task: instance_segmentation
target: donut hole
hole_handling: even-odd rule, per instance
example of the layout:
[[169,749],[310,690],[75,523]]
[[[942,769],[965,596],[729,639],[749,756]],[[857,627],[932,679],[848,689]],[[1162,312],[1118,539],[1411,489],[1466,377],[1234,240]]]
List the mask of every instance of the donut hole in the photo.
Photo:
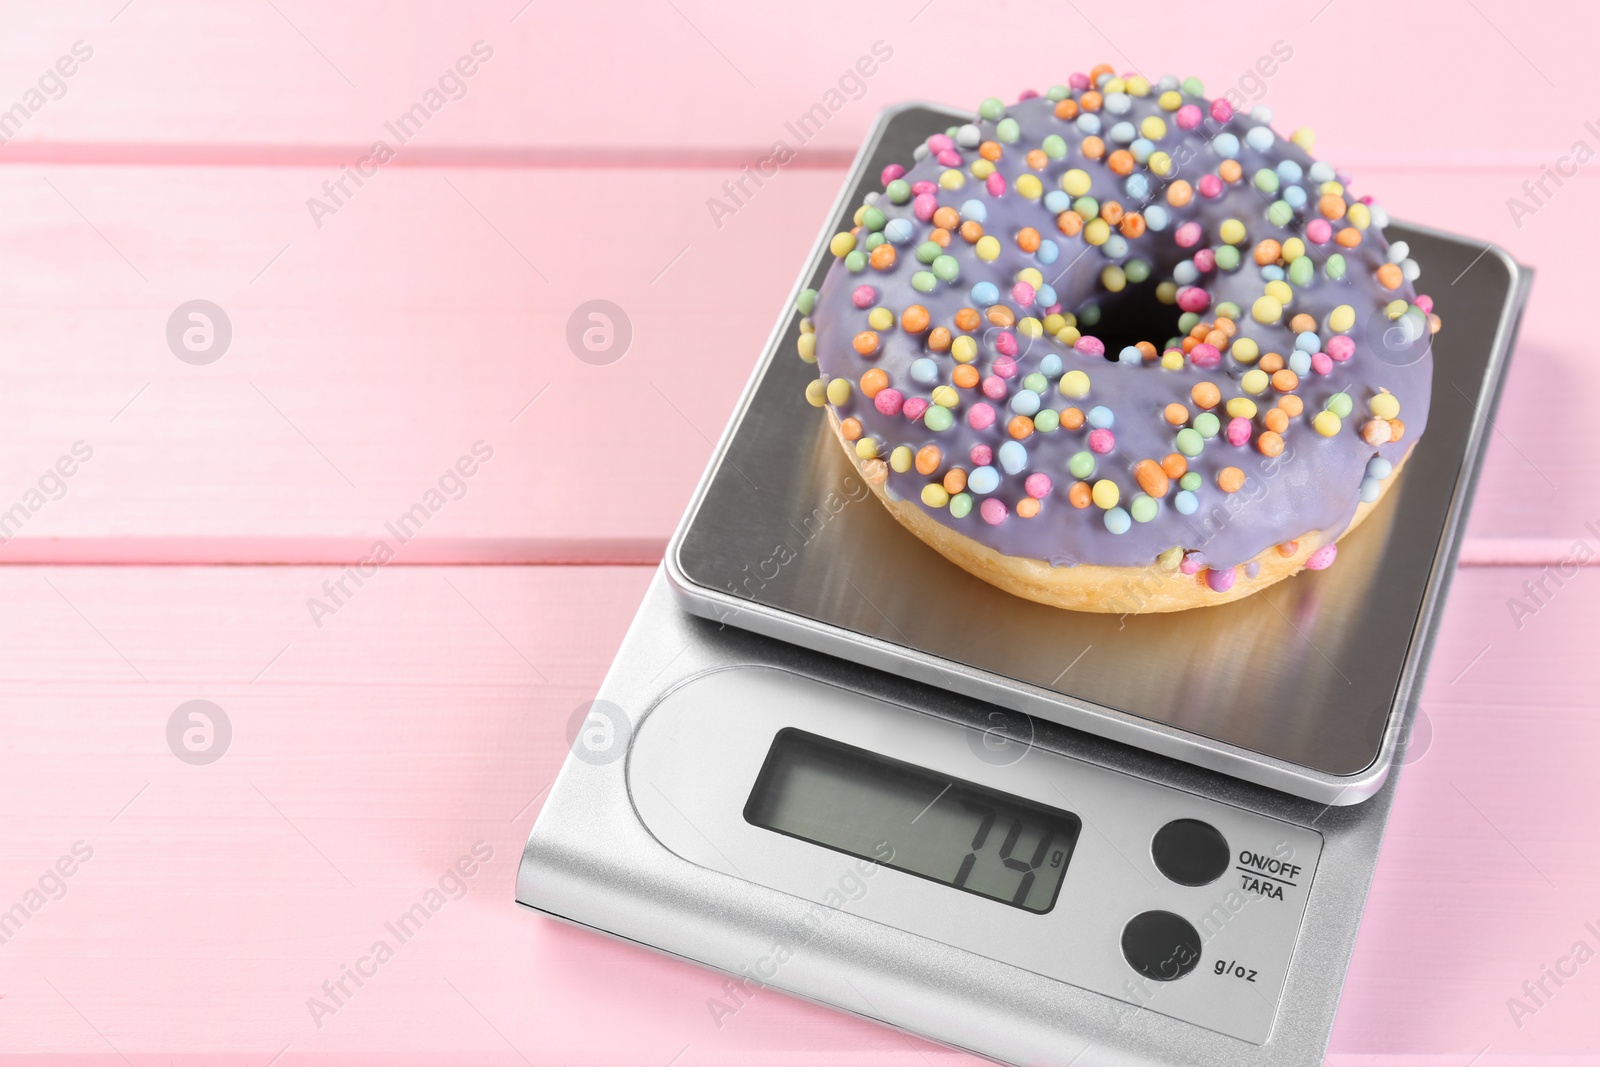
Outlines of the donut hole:
[[1116,363],[1122,350],[1143,341],[1153,344],[1159,352],[1173,339],[1180,336],[1179,321],[1183,311],[1175,305],[1162,303],[1155,295],[1156,282],[1153,278],[1143,283],[1129,286],[1118,294],[1102,293],[1096,303],[1100,309],[1100,318],[1094,326],[1080,326],[1082,332],[1100,339],[1105,344],[1105,359]]

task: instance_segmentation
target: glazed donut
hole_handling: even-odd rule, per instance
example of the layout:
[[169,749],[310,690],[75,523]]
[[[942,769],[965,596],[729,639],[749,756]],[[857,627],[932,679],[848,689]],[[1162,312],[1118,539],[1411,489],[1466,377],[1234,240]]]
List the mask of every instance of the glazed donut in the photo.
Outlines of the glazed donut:
[[1404,242],[1387,242],[1383,209],[1348,192],[1348,178],[1309,156],[1310,131],[1280,139],[1265,108],[1237,114],[1226,100],[1207,101],[1196,79],[1150,81],[1104,66],[1010,105],[984,100],[976,121],[929,137],[909,169],[893,164],[829,247],[835,257],[820,288],[799,294],[799,355],[821,372],[806,390],[868,482],[901,523],[957,565],[1012,593],[1062,608],[1090,611],[1168,611],[1235,600],[1298,571],[1332,564],[1339,540],[1382,498],[1426,424],[1432,383],[1431,340],[1440,325],[1429,298],[1414,293],[1419,270]]

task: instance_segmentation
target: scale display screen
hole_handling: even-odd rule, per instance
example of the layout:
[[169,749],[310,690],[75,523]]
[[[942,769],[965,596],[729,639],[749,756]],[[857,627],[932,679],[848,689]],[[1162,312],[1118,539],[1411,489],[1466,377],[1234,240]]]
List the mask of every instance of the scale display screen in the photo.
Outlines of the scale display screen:
[[748,823],[1026,910],[1043,914],[1053,908],[1082,827],[1078,816],[789,727],[776,736],[743,812]]

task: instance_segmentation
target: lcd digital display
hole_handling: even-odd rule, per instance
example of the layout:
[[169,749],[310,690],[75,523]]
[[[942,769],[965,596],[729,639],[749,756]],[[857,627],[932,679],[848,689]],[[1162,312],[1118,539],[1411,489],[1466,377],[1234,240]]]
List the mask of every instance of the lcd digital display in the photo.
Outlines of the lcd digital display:
[[1082,827],[1078,816],[796,729],[778,732],[744,810],[746,822],[1036,913],[1047,913],[1054,905]]

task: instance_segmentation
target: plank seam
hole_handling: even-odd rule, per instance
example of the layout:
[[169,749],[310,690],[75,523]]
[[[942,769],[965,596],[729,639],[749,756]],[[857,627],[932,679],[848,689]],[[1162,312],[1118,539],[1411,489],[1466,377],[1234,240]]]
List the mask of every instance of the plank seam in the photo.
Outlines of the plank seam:
[[[30,142],[13,140],[0,147],[0,164],[139,166],[344,167],[370,154],[370,145],[239,142]],[[739,169],[770,157],[771,147],[651,147],[434,145],[409,145],[386,166],[398,168],[651,169]],[[1531,164],[1514,162],[1435,164],[1350,160],[1350,169],[1388,173],[1434,173],[1525,176]],[[795,154],[785,169],[846,170],[855,157],[855,147],[809,147]]]
[[[370,549],[370,539],[265,542],[262,538],[128,539],[61,539],[17,540],[0,544],[0,566],[294,566],[345,567],[364,560]],[[475,542],[458,539],[410,546],[387,566],[655,566],[660,563],[666,546],[665,539],[597,539],[592,542],[491,539]],[[1469,538],[1463,544],[1458,563],[1461,568],[1563,568],[1600,566],[1600,559],[1586,559],[1574,553],[1572,544],[1551,539]]]

